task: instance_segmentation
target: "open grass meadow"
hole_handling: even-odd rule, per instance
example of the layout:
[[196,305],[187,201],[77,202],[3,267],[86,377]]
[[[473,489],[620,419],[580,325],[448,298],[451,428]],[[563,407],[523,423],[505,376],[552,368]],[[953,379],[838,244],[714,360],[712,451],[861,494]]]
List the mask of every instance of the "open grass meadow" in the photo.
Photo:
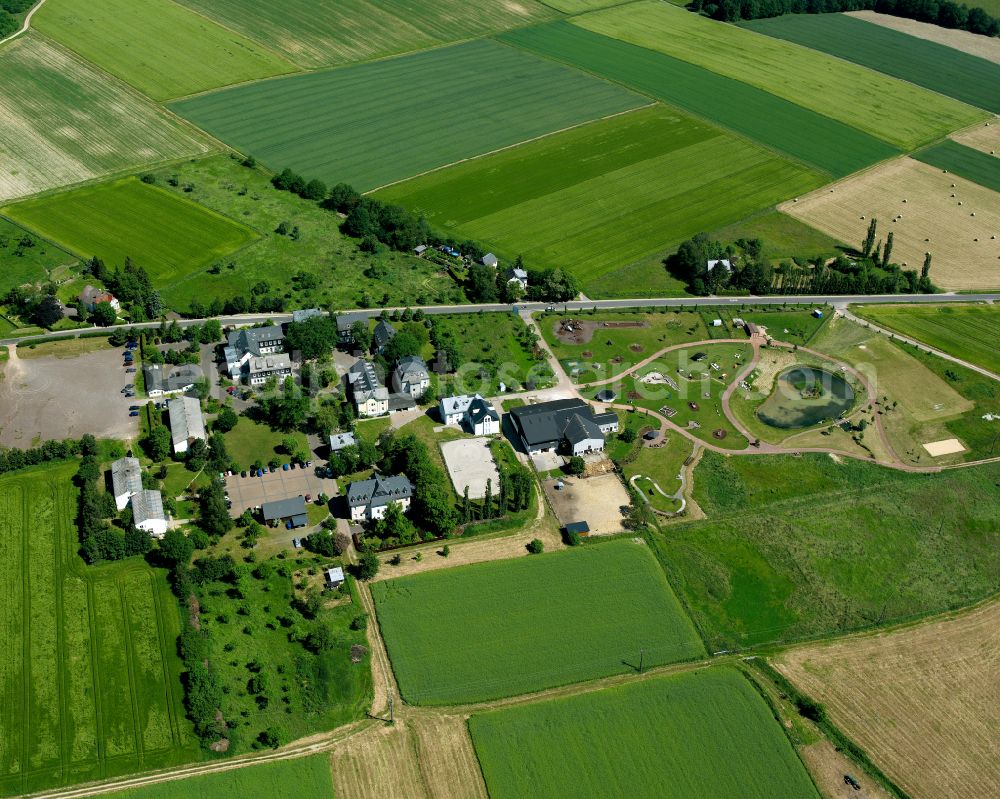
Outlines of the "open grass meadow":
[[[341,235],[337,219],[332,213],[293,194],[274,189],[265,171],[243,167],[238,159],[223,155],[169,166],[156,172],[157,184],[179,197],[199,204],[253,228],[259,238],[216,264],[192,272],[188,278],[160,288],[166,306],[187,309],[194,300],[206,305],[214,299],[247,298],[254,289],[267,294],[290,294],[287,306],[337,308],[372,307],[388,295],[387,305],[452,304],[465,302],[461,288],[432,262],[389,250],[370,255],[359,252],[356,241]],[[280,235],[275,231],[282,222],[299,229],[298,237]]]
[[1000,590],[997,484],[1000,467],[996,464],[932,474],[909,474],[850,459],[835,460],[823,454],[727,458],[706,452],[695,472],[695,497],[709,519],[671,526],[669,535],[657,539],[659,554],[712,651],[842,633],[969,604]]
[[0,295],[4,294],[12,288],[29,283],[41,282],[53,278],[57,279],[70,277],[72,267],[78,264],[77,258],[29,233],[6,219],[0,217]]
[[156,100],[163,100],[227,85],[293,71],[295,66],[268,49],[170,0],[49,0],[32,19],[33,27]]
[[513,31],[501,36],[502,40],[619,82],[735,131],[836,177],[840,177],[899,153],[895,147],[856,128],[734,78],[725,76],[667,54],[596,33],[565,21]]
[[520,694],[637,669],[640,650],[645,649],[645,665],[675,662],[704,655],[703,646],[646,545],[628,540],[619,540],[545,555],[475,565],[378,582],[372,586],[380,624],[404,699],[413,704],[449,704],[473,702]]
[[47,40],[28,34],[5,44],[0,51],[0,73],[6,78],[0,104],[0,164],[0,202],[141,165],[197,155],[208,151],[213,146],[199,133],[111,77]]
[[646,99],[621,87],[517,49],[488,40],[479,40],[407,56],[240,86],[172,103],[170,108],[242,152],[252,154],[275,170],[289,166],[308,178],[320,178],[328,183],[347,182],[359,190],[368,190],[464,159],[587,121],[646,105]]
[[102,799],[224,799],[241,796],[252,796],[256,799],[283,799],[289,795],[290,786],[294,786],[295,795],[301,799],[330,799],[334,797],[329,758],[325,753],[312,756],[272,762],[208,774],[188,777],[179,780],[159,783],[101,795]]
[[741,26],[847,60],[994,113],[1000,113],[1000,65],[944,45],[919,38],[844,14],[788,14],[781,17],[744,21]]
[[225,434],[226,449],[234,461],[242,469],[246,469],[256,462],[266,465],[272,458],[277,457],[284,462],[288,462],[289,456],[283,449],[282,442],[287,437],[295,438],[302,450],[308,450],[305,434],[297,431],[291,434],[272,431],[267,425],[255,422],[242,415],[236,426]]
[[616,796],[656,799],[764,799],[772,796],[818,799],[819,793],[764,699],[742,674],[730,668],[717,668],[668,677],[658,677],[590,693],[533,703],[472,716],[468,723],[491,798],[500,799],[530,796],[594,798]]
[[178,0],[184,5],[223,25],[282,53],[291,61],[310,69],[365,60],[422,49],[450,42],[480,37],[490,33],[557,17],[558,13],[537,0],[499,3],[492,0],[425,0],[417,4],[406,0],[284,0],[280,3],[261,3],[256,0]]
[[155,285],[169,285],[187,277],[198,268],[226,255],[254,240],[257,235],[250,228],[160,188],[146,184],[133,176],[25,201],[0,209],[9,218],[85,259],[97,255],[110,266],[120,266],[126,257],[145,268]]
[[912,155],[915,159],[953,173],[994,191],[1000,192],[1000,158],[958,143],[949,139]]
[[[588,296],[593,296],[590,283],[624,265],[663,254],[695,233],[729,223],[823,183],[820,174],[671,109],[659,105],[571,130],[392,186],[377,195],[424,214],[436,227],[487,242],[501,256],[523,255],[526,263],[561,267],[579,277]],[[639,282],[628,285],[630,292],[656,291],[655,286]],[[649,271],[655,275],[664,272],[662,265],[653,264]]]
[[185,719],[176,640],[180,628],[177,607],[162,571],[153,571],[141,559],[87,568],[77,554],[76,491],[72,483],[74,462],[29,469],[0,478],[0,625],[7,648],[0,666],[0,793],[7,795],[163,767],[199,758],[198,746]]
[[942,351],[1000,374],[1000,356],[995,345],[1000,335],[1000,310],[992,305],[979,304],[959,305],[944,304],[940,305],[864,305],[851,308],[856,314],[880,326],[917,340]]
[[954,100],[826,54],[709,19],[674,6],[657,2],[637,2],[575,18],[573,22],[592,31],[665,53],[758,88],[862,130],[903,149],[912,149],[986,117],[983,112]]
[[710,232],[709,238],[728,244],[742,238],[761,238],[764,243],[764,257],[775,263],[795,257],[834,256],[841,252],[842,243],[793,217],[772,209]]

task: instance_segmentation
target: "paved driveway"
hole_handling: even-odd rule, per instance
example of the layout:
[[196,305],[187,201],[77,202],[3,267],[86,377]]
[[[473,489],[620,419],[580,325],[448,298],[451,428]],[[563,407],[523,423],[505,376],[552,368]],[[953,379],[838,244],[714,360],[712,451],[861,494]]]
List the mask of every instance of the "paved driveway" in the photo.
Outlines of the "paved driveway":
[[311,495],[314,500],[322,492],[332,497],[337,494],[336,480],[317,477],[314,467],[292,469],[288,471],[280,470],[263,475],[243,478],[237,473],[226,479],[226,489],[232,502],[231,514],[236,518],[245,510],[267,502],[289,498],[301,495]]

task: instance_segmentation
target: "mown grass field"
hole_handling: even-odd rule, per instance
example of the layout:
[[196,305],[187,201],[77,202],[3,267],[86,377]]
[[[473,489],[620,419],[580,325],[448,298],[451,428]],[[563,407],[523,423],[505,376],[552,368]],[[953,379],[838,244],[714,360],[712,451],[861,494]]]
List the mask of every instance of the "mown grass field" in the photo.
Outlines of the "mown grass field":
[[821,255],[832,257],[839,253],[841,244],[838,240],[815,229],[795,218],[775,210],[769,210],[728,226],[709,232],[710,238],[728,244],[740,238],[761,238],[764,242],[764,256],[774,263],[794,257]]
[[657,540],[661,558],[713,651],[839,633],[968,604],[1000,589],[996,489],[1000,466],[995,464],[928,475],[904,473],[849,459],[837,461],[825,455],[726,458],[706,452],[695,472],[695,497],[709,519],[672,526],[669,535]]
[[109,267],[121,266],[127,256],[147,270],[155,285],[168,285],[189,276],[194,270],[253,241],[257,235],[250,228],[160,188],[143,183],[134,176],[92,185],[21,202],[1,209],[4,214],[18,223],[85,259],[98,255]]
[[912,149],[986,117],[984,112],[909,84],[819,52],[702,17],[686,10],[656,2],[638,2],[579,17],[573,21],[584,28],[667,54],[759,88],[797,104],[860,129],[904,149]]
[[[622,266],[666,251],[699,231],[720,226],[821,184],[824,178],[813,171],[664,106],[655,106],[552,136],[390,187],[378,195],[424,214],[437,227],[488,242],[498,254],[510,257],[522,254],[528,264],[559,266],[577,275],[589,297],[589,283]],[[632,293],[651,290],[640,282],[631,284]],[[663,266],[652,266],[649,272],[663,271]]]
[[719,668],[669,677],[659,677],[591,693],[514,707],[472,716],[469,725],[490,794],[495,799],[530,796],[598,798],[612,795],[654,799],[753,799],[778,796],[806,799],[819,797],[816,788],[767,704],[745,677],[733,669]]
[[1000,113],[1000,65],[941,44],[916,37],[843,14],[789,14],[779,17],[746,21],[741,26],[763,34],[788,41],[853,62],[995,113]]
[[0,73],[7,78],[0,104],[0,162],[10,165],[0,170],[0,202],[141,165],[205,153],[213,146],[202,136],[160,108],[67,51],[39,37],[26,34],[0,48]]
[[494,32],[557,17],[557,13],[537,0],[521,0],[515,3],[499,3],[488,0],[426,0],[418,4],[402,0],[285,0],[279,4],[261,3],[256,0],[179,0],[185,5],[224,25],[283,53],[287,58],[303,67],[312,68],[366,60],[481,36]]
[[966,305],[925,305],[877,306],[864,305],[853,307],[854,312],[884,328],[898,332],[947,353],[1000,374],[1000,356],[995,345],[1000,335],[1000,310],[991,305],[970,304]]
[[[9,289],[23,284],[44,281],[50,277],[70,277],[70,268],[78,263],[75,257],[30,234],[22,228],[0,217],[0,295],[5,294]],[[34,241],[31,246],[24,246],[24,241]]]
[[33,27],[156,100],[163,100],[240,82],[295,71],[295,66],[264,47],[170,0],[96,0],[49,0],[32,19]]
[[0,625],[7,648],[0,666],[0,793],[18,793],[166,766],[200,757],[183,712],[180,668],[175,642],[180,629],[177,606],[163,575],[140,560],[87,568],[77,554],[78,541],[74,523],[76,491],[72,484],[74,462],[28,469],[0,480]]
[[946,140],[941,143],[916,153],[912,156],[920,161],[956,174],[989,189],[1000,192],[1000,158],[963,145],[951,140]]
[[728,128],[837,177],[845,175],[898,153],[893,146],[857,129],[748,84],[660,52],[596,33],[565,21],[510,32],[501,36],[503,40],[619,82]]
[[288,795],[289,786],[294,786],[296,796],[306,799],[329,799],[334,796],[328,755],[320,754],[309,757],[278,761],[151,785],[102,795],[106,799],[117,797],[121,799],[217,799],[221,797],[252,796],[256,799],[282,799]]
[[950,799],[991,795],[998,781],[995,731],[1000,724],[1000,703],[990,701],[1000,680],[1000,666],[995,655],[1000,639],[1000,603],[993,602],[972,611],[889,632],[797,648],[781,654],[774,664],[803,691],[826,706],[834,722],[870,755],[889,776],[911,796],[935,796]]
[[662,572],[645,545],[622,540],[539,556],[462,567],[376,583],[372,586],[380,624],[404,699],[413,704],[449,704],[480,701],[536,691],[549,687],[635,670],[642,648],[648,665],[679,661],[704,655],[702,644],[672,592]]
[[274,169],[289,166],[309,178],[316,177],[330,183],[347,182],[364,191],[435,168],[560,129],[647,104],[645,98],[594,77],[489,40],[480,40],[408,56],[236,87],[172,103],[172,109],[244,153],[251,153]]
[[285,462],[291,457],[283,450],[281,441],[287,437],[294,438],[303,450],[308,450],[305,434],[299,432],[285,434],[271,430],[267,425],[256,422],[241,416],[236,426],[224,435],[228,453],[243,470],[249,468],[251,464],[258,461],[265,466],[274,456]]

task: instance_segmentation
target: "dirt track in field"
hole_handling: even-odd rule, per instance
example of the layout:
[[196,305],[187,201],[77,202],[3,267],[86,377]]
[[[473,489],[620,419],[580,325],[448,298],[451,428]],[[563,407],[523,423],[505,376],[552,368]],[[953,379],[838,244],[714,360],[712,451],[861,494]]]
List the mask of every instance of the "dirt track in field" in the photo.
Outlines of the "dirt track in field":
[[937,25],[875,12],[865,10],[848,12],[847,15],[919,38],[934,42],[1000,64],[1000,41],[994,37],[983,36],[960,30],[941,27]]
[[826,644],[819,644],[787,652],[776,659],[775,666],[811,696],[826,705],[833,721],[870,754],[874,761],[911,796],[947,799],[994,796],[1000,781],[1000,622],[1000,601],[994,601],[959,616],[872,635],[857,636]]

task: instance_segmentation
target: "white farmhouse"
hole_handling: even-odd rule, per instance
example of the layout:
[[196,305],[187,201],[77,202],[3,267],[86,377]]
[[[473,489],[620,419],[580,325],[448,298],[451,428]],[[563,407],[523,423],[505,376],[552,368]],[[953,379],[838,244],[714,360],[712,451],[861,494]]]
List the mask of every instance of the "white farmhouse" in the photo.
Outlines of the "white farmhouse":
[[163,506],[161,492],[152,490],[141,490],[131,497],[131,502],[134,523],[137,528],[144,531],[154,538],[160,539],[164,537],[168,527],[168,523]]

